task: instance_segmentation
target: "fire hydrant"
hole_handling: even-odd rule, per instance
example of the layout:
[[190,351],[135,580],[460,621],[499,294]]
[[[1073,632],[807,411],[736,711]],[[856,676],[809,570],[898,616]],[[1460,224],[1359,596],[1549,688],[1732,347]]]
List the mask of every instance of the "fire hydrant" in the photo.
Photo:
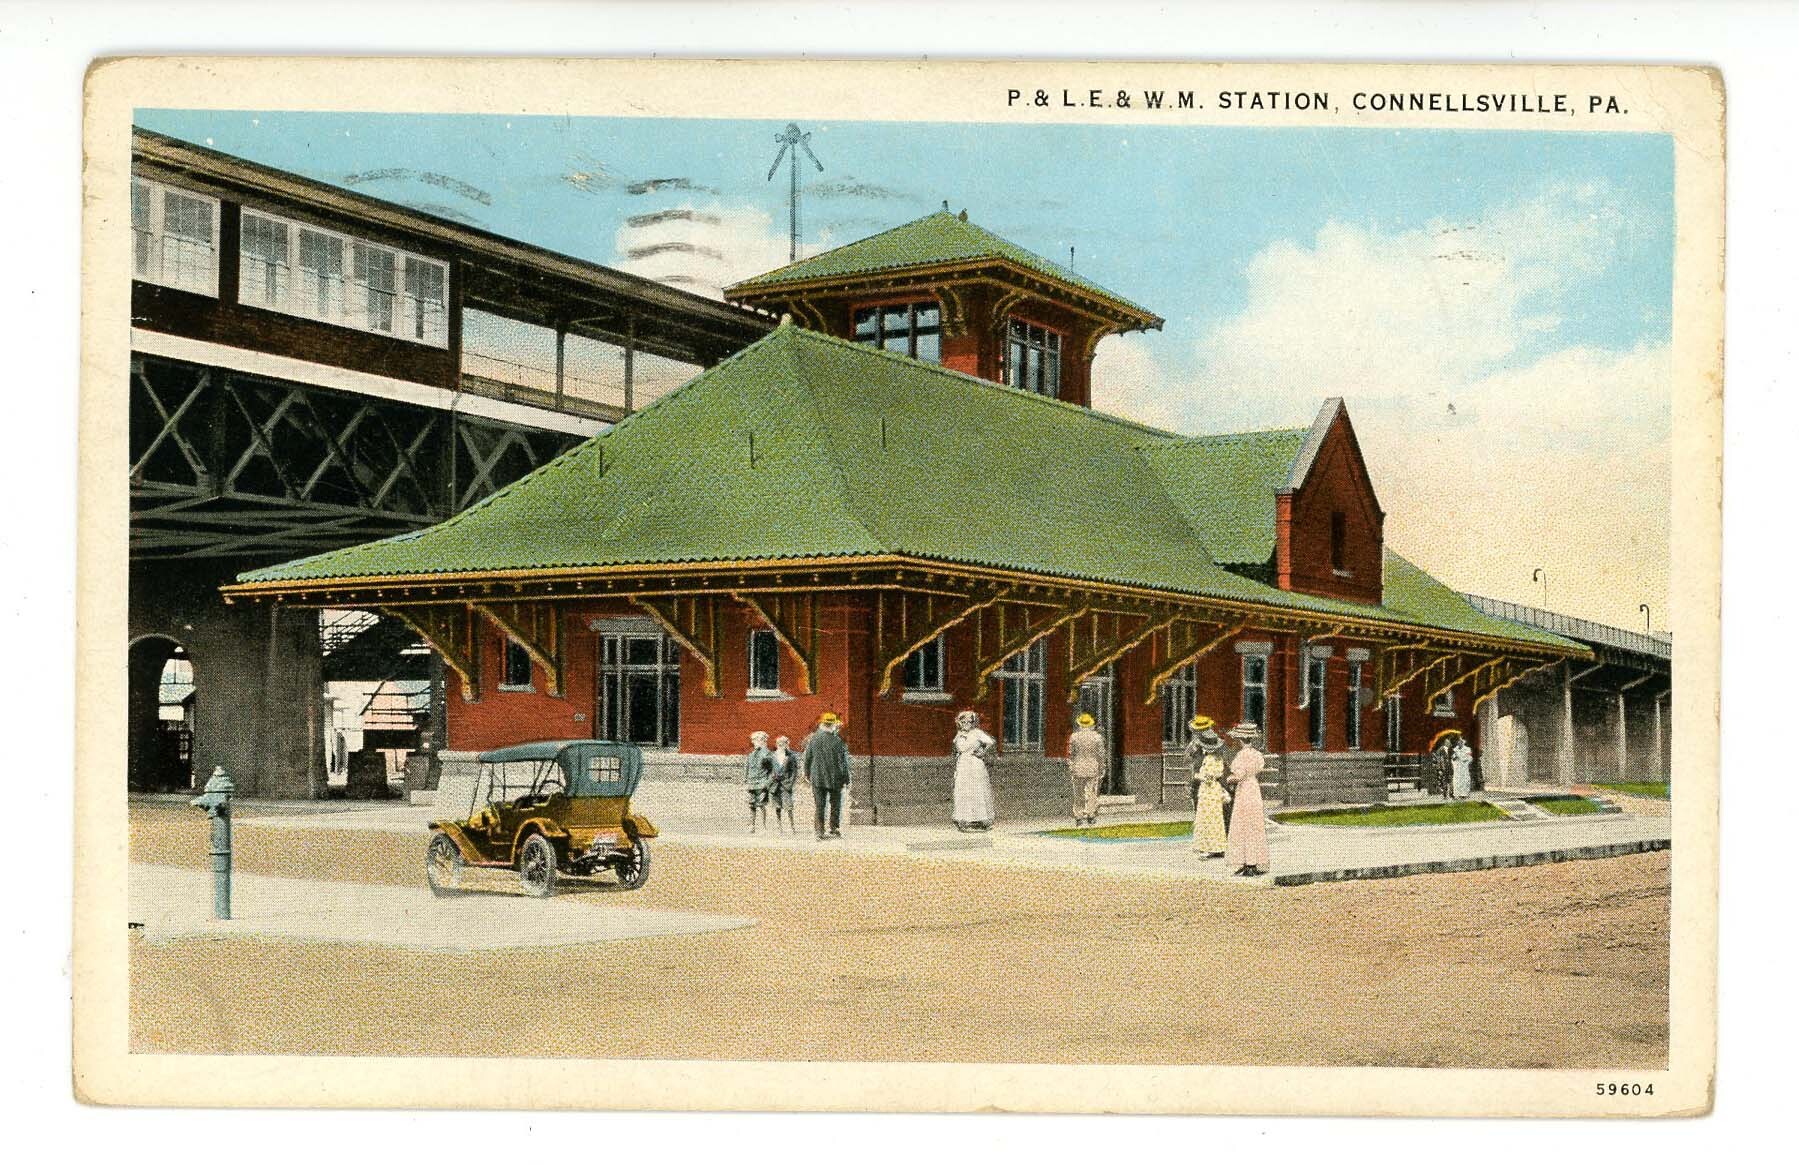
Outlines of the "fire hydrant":
[[207,811],[211,820],[210,857],[214,880],[214,913],[216,918],[228,921],[231,917],[231,885],[232,851],[230,801],[235,785],[222,766],[216,766],[201,795],[193,799],[189,804]]

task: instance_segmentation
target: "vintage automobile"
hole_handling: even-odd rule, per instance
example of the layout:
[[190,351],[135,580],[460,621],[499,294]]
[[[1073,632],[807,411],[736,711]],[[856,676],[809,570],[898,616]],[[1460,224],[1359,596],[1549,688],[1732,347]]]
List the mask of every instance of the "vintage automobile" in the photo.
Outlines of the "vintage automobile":
[[440,896],[458,891],[466,867],[517,869],[524,892],[537,898],[553,895],[561,875],[590,876],[609,870],[623,888],[634,890],[646,883],[651,866],[647,839],[658,835],[650,821],[631,811],[630,800],[641,779],[642,753],[634,744],[589,740],[524,743],[480,754],[480,769],[466,819],[431,821],[425,873],[432,892]]

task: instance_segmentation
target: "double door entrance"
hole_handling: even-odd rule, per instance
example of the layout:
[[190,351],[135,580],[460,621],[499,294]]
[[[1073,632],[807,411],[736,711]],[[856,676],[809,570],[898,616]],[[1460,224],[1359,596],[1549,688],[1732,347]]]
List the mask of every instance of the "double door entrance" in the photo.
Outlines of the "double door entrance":
[[1112,664],[1082,682],[1078,689],[1073,714],[1077,717],[1084,712],[1092,715],[1107,745],[1104,776],[1101,783],[1101,794],[1120,795],[1128,793],[1123,771],[1123,745],[1118,726],[1123,720],[1119,689]]

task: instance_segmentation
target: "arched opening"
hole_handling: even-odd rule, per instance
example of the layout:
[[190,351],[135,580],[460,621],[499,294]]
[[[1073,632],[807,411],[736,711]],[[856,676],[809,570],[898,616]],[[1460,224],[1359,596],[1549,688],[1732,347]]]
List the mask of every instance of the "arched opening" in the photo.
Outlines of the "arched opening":
[[196,688],[193,662],[184,645],[168,637],[149,636],[130,644],[128,663],[128,785],[132,791],[164,792],[192,789]]

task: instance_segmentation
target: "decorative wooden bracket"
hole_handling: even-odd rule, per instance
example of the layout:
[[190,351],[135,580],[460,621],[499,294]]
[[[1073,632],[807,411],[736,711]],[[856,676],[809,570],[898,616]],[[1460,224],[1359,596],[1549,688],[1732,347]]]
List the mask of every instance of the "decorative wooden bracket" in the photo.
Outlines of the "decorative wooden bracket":
[[493,623],[510,638],[521,645],[534,663],[546,673],[548,695],[561,696],[564,692],[564,633],[562,613],[555,605],[541,602],[517,601],[513,602],[487,602],[474,604],[474,609]]
[[878,694],[884,696],[892,689],[894,670],[916,650],[977,612],[1001,600],[1011,591],[1009,587],[983,586],[964,595],[950,596],[940,594],[882,590],[877,592],[875,621],[874,654],[881,668]]
[[[1146,687],[1145,705],[1153,704],[1160,698],[1162,686],[1177,672],[1207,655],[1246,630],[1250,625],[1247,619],[1233,625],[1214,623],[1198,623],[1182,620],[1174,623],[1167,628],[1167,662],[1151,676]],[[1201,627],[1220,626],[1228,628],[1208,640],[1200,642]]]
[[1086,621],[1077,621],[1069,636],[1068,702],[1073,705],[1078,699],[1080,684],[1159,632],[1171,628],[1180,617],[1178,613],[1147,612],[1140,615],[1114,613],[1090,615]]
[[1453,674],[1446,672],[1445,682],[1428,692],[1424,700],[1425,707],[1433,705],[1438,698],[1466,682],[1474,681],[1477,687],[1482,673],[1498,668],[1507,662],[1508,657],[1498,656],[1481,661],[1472,667]]
[[704,594],[679,596],[633,596],[632,601],[652,618],[687,651],[700,661],[703,671],[702,687],[706,696],[718,696],[718,655],[721,636],[717,595]]
[[[1451,652],[1428,657],[1425,663],[1415,666],[1419,651],[1432,645],[1425,643],[1419,643],[1385,649],[1380,656],[1380,669],[1384,674],[1384,678],[1378,680],[1379,688],[1375,707],[1383,707],[1389,698],[1397,694],[1410,682],[1427,671],[1455,657],[1459,652]],[[1405,653],[1406,663],[1401,665],[1397,660],[1398,653]]]
[[732,597],[747,606],[772,629],[776,637],[801,662],[800,694],[814,694],[818,641],[816,593],[812,592],[734,592]]
[[988,628],[983,614],[976,646],[974,700],[984,700],[988,694],[990,677],[1008,660],[1061,627],[1088,613],[1089,608],[1083,604],[1042,608],[1009,603],[995,605],[993,614],[996,625],[993,646],[987,647],[984,642]]
[[469,703],[478,700],[480,695],[480,662],[478,622],[471,607],[465,604],[442,604],[380,608],[384,614],[397,619],[413,630],[461,679],[463,699]]
[[1477,684],[1474,690],[1475,696],[1472,706],[1472,711],[1478,711],[1482,704],[1495,697],[1502,691],[1517,683],[1528,676],[1545,669],[1559,665],[1560,660],[1543,661],[1511,659],[1506,661],[1506,666],[1498,670],[1484,688]]

